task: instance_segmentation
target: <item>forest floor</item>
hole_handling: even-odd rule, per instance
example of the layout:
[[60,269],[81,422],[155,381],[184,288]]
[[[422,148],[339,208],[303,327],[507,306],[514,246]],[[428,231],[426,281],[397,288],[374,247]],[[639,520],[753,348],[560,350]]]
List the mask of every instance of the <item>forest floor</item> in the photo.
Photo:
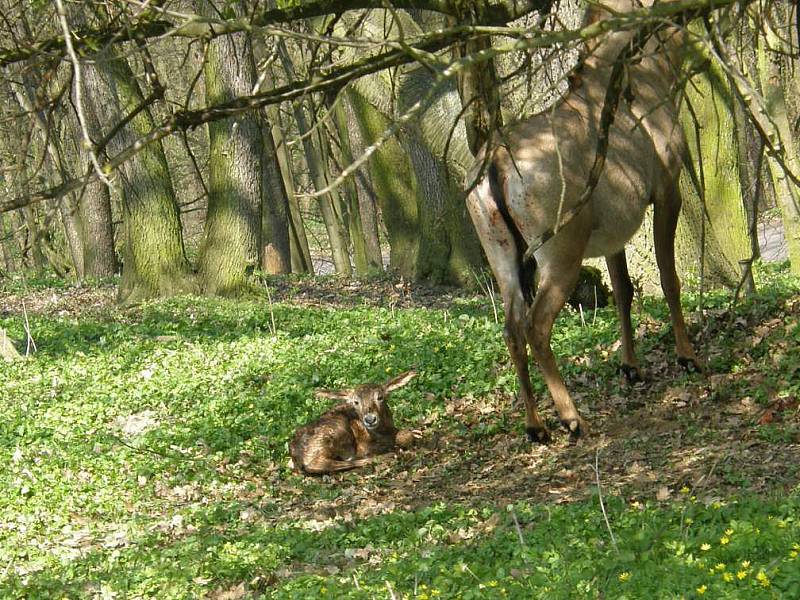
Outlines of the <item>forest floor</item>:
[[[636,306],[633,326],[647,381],[631,386],[616,374],[617,326],[613,307],[582,316],[568,310],[559,318],[553,344],[574,399],[591,425],[591,435],[574,446],[559,428],[541,380],[534,375],[541,408],[556,436],[550,446],[531,446],[522,435],[523,414],[514,397],[515,383],[492,298],[389,280],[347,282],[334,278],[271,280],[269,292],[236,301],[181,298],[122,309],[115,306],[113,284],[84,287],[18,282],[0,289],[0,322],[25,352],[26,324],[38,349],[30,358],[0,368],[0,463],[11,466],[0,474],[0,596],[16,597],[181,598],[284,598],[687,597],[800,597],[800,281],[776,267],[759,268],[759,295],[736,303],[724,292],[685,297],[692,338],[707,367],[704,374],[686,374],[675,364],[667,313],[661,300],[646,298]],[[424,433],[418,448],[386,456],[360,471],[319,478],[302,477],[291,471],[285,446],[294,428],[321,413],[329,402],[314,399],[313,390],[381,380],[413,367],[420,375],[393,396],[396,422]]]

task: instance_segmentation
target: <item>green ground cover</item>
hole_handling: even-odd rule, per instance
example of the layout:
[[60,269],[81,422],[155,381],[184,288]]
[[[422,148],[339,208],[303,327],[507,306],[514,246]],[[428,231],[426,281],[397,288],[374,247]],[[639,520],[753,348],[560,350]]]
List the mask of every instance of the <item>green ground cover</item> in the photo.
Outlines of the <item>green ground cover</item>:
[[[593,427],[593,436],[573,447],[560,432],[551,447],[531,447],[523,441],[521,411],[511,402],[516,385],[492,306],[485,296],[456,297],[444,303],[347,287],[331,281],[282,280],[271,292],[235,301],[185,297],[121,310],[112,305],[109,285],[85,288],[17,280],[0,289],[0,327],[24,341],[26,313],[37,351],[32,357],[0,368],[0,598],[579,598],[800,598],[800,416],[800,282],[778,269],[761,271],[758,296],[732,307],[728,293],[706,294],[702,321],[696,296],[685,296],[693,335],[709,367],[707,375],[685,375],[675,366],[666,310],[660,301],[646,298],[635,307],[638,352],[651,380],[628,389],[615,373],[617,327],[614,307],[583,315],[565,310],[553,341],[569,385]],[[396,422],[423,430],[421,448],[388,457],[365,470],[327,478],[303,478],[289,468],[286,443],[294,429],[329,406],[312,391],[382,380],[413,367],[420,375],[393,397]],[[543,412],[555,428],[553,409],[537,376]],[[328,290],[309,298],[306,289]]]

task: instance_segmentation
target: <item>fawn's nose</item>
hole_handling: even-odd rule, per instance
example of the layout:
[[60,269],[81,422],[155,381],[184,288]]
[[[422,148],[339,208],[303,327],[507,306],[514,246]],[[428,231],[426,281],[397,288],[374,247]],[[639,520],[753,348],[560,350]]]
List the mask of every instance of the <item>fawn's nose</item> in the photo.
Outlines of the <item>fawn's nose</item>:
[[377,415],[370,413],[371,414],[367,414],[364,418],[364,422],[366,426],[371,427],[375,426],[377,423],[378,419]]

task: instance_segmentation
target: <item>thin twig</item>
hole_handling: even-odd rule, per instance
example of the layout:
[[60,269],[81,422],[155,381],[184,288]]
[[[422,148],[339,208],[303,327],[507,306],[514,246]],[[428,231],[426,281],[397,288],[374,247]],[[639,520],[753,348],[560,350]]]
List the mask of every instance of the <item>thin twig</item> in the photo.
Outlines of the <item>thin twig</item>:
[[596,482],[598,493],[598,497],[605,523],[609,533],[612,544],[616,552],[619,553],[619,549],[607,515],[602,495],[599,468],[599,447],[595,454],[595,464],[594,469],[596,477]]
[[513,505],[512,505],[510,510],[515,526],[516,531],[519,539],[520,545],[524,547],[526,546],[520,524],[515,511]]
[[24,327],[27,337],[26,356],[29,356],[31,353],[31,347],[34,353],[37,349],[36,344],[31,332],[29,320],[25,302],[23,301],[22,303],[24,319]]

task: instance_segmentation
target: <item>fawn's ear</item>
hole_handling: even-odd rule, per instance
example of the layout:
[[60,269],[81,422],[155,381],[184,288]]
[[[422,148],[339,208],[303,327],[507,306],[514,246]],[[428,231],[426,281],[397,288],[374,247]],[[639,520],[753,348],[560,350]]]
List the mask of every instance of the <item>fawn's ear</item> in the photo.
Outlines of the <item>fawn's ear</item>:
[[352,391],[350,390],[333,390],[319,389],[314,392],[317,397],[338,400],[346,400],[351,397]]
[[417,374],[415,370],[410,370],[395,377],[389,380],[384,386],[386,391],[389,392],[400,388],[404,386]]

